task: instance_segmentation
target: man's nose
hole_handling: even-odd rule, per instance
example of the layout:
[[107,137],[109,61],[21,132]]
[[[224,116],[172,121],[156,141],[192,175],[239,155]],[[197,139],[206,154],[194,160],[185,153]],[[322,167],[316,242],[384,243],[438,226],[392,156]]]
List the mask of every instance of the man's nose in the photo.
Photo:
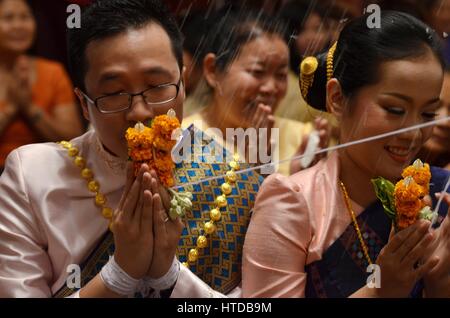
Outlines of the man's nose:
[[154,116],[153,108],[145,102],[145,101],[142,95],[138,95],[133,97],[131,106],[127,113],[127,119],[128,121],[139,122],[144,122],[148,119],[153,118]]

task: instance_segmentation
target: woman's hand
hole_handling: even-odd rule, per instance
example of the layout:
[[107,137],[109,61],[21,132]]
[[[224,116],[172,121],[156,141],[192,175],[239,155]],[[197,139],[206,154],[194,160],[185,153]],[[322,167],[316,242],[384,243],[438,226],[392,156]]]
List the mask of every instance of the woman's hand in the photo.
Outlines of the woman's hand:
[[[246,158],[246,162],[255,164],[259,164],[259,153],[271,155],[272,146],[271,135],[271,130],[274,126],[275,122],[275,118],[272,113],[272,108],[269,106],[261,103],[257,105],[256,110],[251,113],[249,121],[250,122],[249,127],[256,129],[257,137],[256,144],[250,144],[246,147],[249,151],[245,154],[250,158]],[[260,140],[265,138],[265,143],[261,145]],[[260,149],[261,146],[265,146],[267,149]],[[256,141],[250,140],[251,143]],[[254,155],[250,155],[251,152]],[[255,161],[256,158],[256,162],[250,162]]]
[[171,266],[174,258],[181,234],[182,230],[184,226],[182,222],[178,217],[176,220],[171,220],[168,214],[170,207],[170,196],[166,189],[161,185],[155,171],[151,171],[151,182],[153,209],[153,219],[154,245],[152,262],[147,272],[146,276],[155,279],[162,277],[167,273]]
[[438,258],[425,258],[426,253],[434,237],[433,233],[429,231],[430,223],[426,221],[421,220],[406,229],[395,234],[391,234],[390,240],[381,251],[376,262],[380,267],[381,275],[381,284],[380,288],[373,288],[376,297],[407,297],[410,293],[415,285],[423,276],[427,274],[437,265]]
[[9,122],[13,120],[18,113],[19,109],[13,104],[9,102],[8,103],[7,102],[1,110],[0,108],[0,115],[1,115],[5,118],[3,118],[0,116],[0,121],[3,120],[8,121],[6,122],[1,124],[6,126]]
[[[450,216],[449,218],[450,211],[450,207],[449,210],[446,217],[438,229],[435,230],[435,238],[429,249],[429,255],[439,258],[438,264],[424,277],[425,283],[425,293],[427,297],[450,297]],[[444,201],[450,206],[450,194],[444,192]],[[443,194],[437,194],[438,197]]]
[[[329,144],[332,129],[327,119],[323,118],[316,118],[314,122],[314,128],[319,134],[320,141],[317,150],[327,148]],[[308,143],[309,138],[309,134],[303,136],[302,141],[297,151],[294,155],[294,157],[299,156],[304,154]],[[290,175],[300,171],[305,168],[301,164],[301,160],[297,159],[298,160],[292,160],[290,164]],[[313,162],[308,166],[310,167],[314,165],[327,155],[326,153],[322,153],[315,156]]]
[[29,58],[25,56],[20,56],[17,60],[12,73],[9,80],[8,90],[7,97],[9,101],[22,111],[26,111],[32,104],[31,70],[32,66],[31,62]]
[[118,207],[114,214],[112,222],[112,231],[114,235],[115,247],[115,251],[114,256],[117,263],[127,274],[136,279],[144,277],[150,266],[152,261],[154,240],[153,235],[153,195],[151,191],[151,176],[148,165],[143,164],[140,169],[137,178],[134,178],[132,164],[128,162],[127,171],[127,181],[124,192]]

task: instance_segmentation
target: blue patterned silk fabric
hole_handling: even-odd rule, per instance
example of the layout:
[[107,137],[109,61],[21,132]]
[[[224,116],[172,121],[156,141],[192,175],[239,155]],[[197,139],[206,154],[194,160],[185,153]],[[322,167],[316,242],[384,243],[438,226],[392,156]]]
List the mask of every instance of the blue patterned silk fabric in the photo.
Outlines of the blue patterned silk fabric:
[[[257,193],[264,179],[256,172],[250,171],[242,174],[238,173],[236,183],[232,185],[232,193],[227,196],[227,207],[221,208],[222,216],[220,221],[215,222],[216,230],[213,234],[208,235],[208,246],[199,250],[199,256],[197,261],[189,266],[190,270],[215,290],[226,294],[239,285],[241,278],[242,251],[244,239]],[[191,125],[184,133],[183,140],[175,148],[186,142],[182,150],[188,150],[180,155],[184,160],[176,165],[175,174],[177,191],[190,191],[193,195],[193,207],[183,219],[185,224],[177,251],[177,256],[181,262],[186,261],[189,250],[196,247],[196,239],[202,232],[203,224],[210,220],[209,211],[215,207],[214,202],[216,197],[222,194],[221,186],[225,181],[224,175],[230,170],[226,160],[232,158],[232,154]],[[114,254],[114,239],[112,233],[108,231],[94,250],[81,267],[81,286],[85,286],[101,269],[108,262],[110,255]],[[76,291],[63,286],[54,297],[66,297]],[[191,185],[188,184],[212,177],[220,177],[216,179]],[[250,168],[248,164],[240,163],[240,170]]]
[[[361,246],[353,224],[349,224],[343,233],[324,253],[321,259],[306,266],[307,280],[305,292],[305,298],[347,298],[365,285],[370,274],[366,271],[368,264],[363,254]],[[356,218],[367,246],[370,258],[375,261],[382,249],[388,243],[392,222],[383,211],[383,207],[379,200],[370,205]],[[430,193],[434,210],[437,203],[435,193],[443,191],[450,175],[448,171],[435,167],[431,167],[432,178],[430,185]],[[410,297],[418,298],[422,296],[423,281],[419,281],[411,291]],[[447,214],[448,205],[442,204],[438,211],[439,215],[436,227],[440,226]]]
[[[263,179],[258,173],[251,171],[239,174],[236,183],[232,185],[232,193],[227,196],[228,206],[221,209],[222,217],[220,221],[216,222],[217,231],[208,237],[208,247],[199,250],[199,257],[196,263],[191,264],[188,268],[214,289],[223,293],[228,293],[240,283],[241,275],[242,250],[246,231],[250,220],[250,212],[253,207],[256,196]],[[193,195],[193,209],[185,216],[186,226],[182,234],[177,252],[180,261],[186,261],[189,250],[196,247],[196,239],[202,232],[202,225],[209,220],[209,211],[215,206],[214,201],[216,197],[222,194],[220,186],[226,181],[223,177],[215,180],[199,183],[180,190],[181,191],[190,191]],[[226,149],[216,144],[214,140],[204,143],[205,137],[201,138],[202,133],[191,126],[188,130],[191,134],[191,142],[204,142],[197,154],[191,153],[192,163],[184,162],[176,166],[176,183],[181,185],[214,176],[224,175],[230,168],[226,162],[225,158],[232,158],[232,154],[227,153]],[[216,156],[219,163],[207,163],[208,156],[212,157]],[[248,164],[240,163],[240,170],[250,168]],[[215,149],[220,149],[219,153],[214,153]]]

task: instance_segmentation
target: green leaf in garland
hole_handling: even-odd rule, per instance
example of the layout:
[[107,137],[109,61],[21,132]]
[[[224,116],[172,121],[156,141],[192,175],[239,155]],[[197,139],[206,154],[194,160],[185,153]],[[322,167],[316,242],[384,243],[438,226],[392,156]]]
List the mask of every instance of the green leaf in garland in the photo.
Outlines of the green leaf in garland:
[[390,219],[395,220],[396,216],[395,204],[394,193],[395,185],[391,182],[381,177],[371,180],[373,185],[374,185],[375,191],[377,197],[381,202],[383,206],[385,212]]

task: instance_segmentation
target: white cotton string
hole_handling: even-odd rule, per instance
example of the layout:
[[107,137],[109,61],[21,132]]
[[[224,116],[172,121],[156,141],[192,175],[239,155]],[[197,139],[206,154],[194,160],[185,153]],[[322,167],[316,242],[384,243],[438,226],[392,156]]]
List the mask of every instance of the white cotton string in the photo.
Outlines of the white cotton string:
[[109,260],[103,267],[100,272],[100,277],[106,287],[112,291],[120,295],[127,296],[131,296],[134,294],[139,282],[139,280],[132,277],[125,272],[116,262],[113,255]]
[[[438,218],[438,211],[442,202],[444,198],[444,195],[441,195],[438,201],[434,211],[434,215],[432,220],[431,223],[431,227],[435,224]],[[443,193],[446,193],[449,188],[450,184],[450,177],[449,177],[443,191]]]
[[180,263],[176,257],[175,257],[172,264],[170,268],[166,274],[160,278],[156,279],[153,279],[148,277],[144,278],[145,283],[151,288],[158,291],[165,290],[170,288],[177,282],[180,271]]
[[[241,174],[267,167],[276,165],[295,160],[299,160],[307,156],[320,154],[364,143],[369,142],[404,133],[436,125],[436,124],[450,120],[450,116],[447,117],[434,120],[429,122],[408,127],[382,134],[365,138],[359,140],[353,141],[338,145],[318,150],[311,154],[303,154],[298,156],[272,163],[269,163],[241,170],[235,171],[236,174]],[[174,190],[215,180],[227,177],[224,173],[223,175],[215,176],[201,179],[196,181],[185,183],[185,184],[173,187]]]

